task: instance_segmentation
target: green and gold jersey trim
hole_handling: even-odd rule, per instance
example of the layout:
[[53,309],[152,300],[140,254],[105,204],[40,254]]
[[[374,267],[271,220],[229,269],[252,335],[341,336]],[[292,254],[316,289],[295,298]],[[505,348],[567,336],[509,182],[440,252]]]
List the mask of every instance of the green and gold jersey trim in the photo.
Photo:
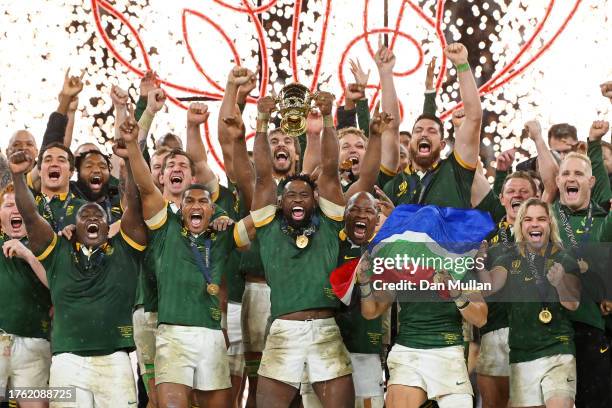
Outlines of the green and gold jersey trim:
[[57,244],[58,238],[57,234],[54,233],[53,236],[51,243],[48,246],[41,254],[36,256],[37,260],[42,261],[48,257],[53,250]]
[[476,169],[476,165],[471,165],[464,161],[454,149],[453,151],[453,155],[455,158],[458,164],[464,168],[471,171],[475,171]]
[[262,227],[268,224],[274,219],[276,212],[276,206],[271,204],[256,210],[251,211],[251,214],[255,227],[258,228]]
[[388,176],[393,177],[397,175],[398,174],[396,171],[389,169],[385,166],[381,164],[380,167],[380,171],[384,174]]
[[250,241],[244,219],[243,219],[234,225],[233,234],[234,240],[238,248],[245,247],[249,245],[251,241]]
[[156,230],[162,227],[166,223],[167,219],[167,210],[168,202],[166,202],[163,208],[155,215],[149,219],[144,222],[150,230]]
[[124,241],[131,247],[136,250],[140,252],[144,251],[146,249],[146,245],[142,245],[137,243],[124,232],[124,231],[120,226],[120,233]]
[[218,199],[220,195],[220,189],[218,180],[214,180],[209,182],[205,184],[205,187],[209,190],[207,191],[212,192],[211,195],[212,202],[216,202]]
[[343,220],[345,207],[332,202],[322,197],[319,197],[319,206],[323,214],[332,220],[341,222]]

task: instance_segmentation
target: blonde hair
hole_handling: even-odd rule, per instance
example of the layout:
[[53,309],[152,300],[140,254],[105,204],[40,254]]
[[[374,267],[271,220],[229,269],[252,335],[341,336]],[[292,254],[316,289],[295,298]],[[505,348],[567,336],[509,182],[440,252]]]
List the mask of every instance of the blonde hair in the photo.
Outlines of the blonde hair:
[[559,231],[558,222],[554,214],[551,206],[547,203],[535,197],[532,197],[523,202],[519,208],[514,225],[514,230],[515,240],[519,245],[523,245],[526,241],[522,231],[522,224],[527,212],[528,208],[534,206],[538,206],[544,208],[549,218],[550,230],[549,240],[553,243],[553,245],[559,248],[563,247]]
[[583,161],[587,164],[592,176],[592,163],[590,159],[587,155],[581,153],[575,152],[570,152],[564,157],[559,166],[561,169],[561,167],[564,163],[570,159],[578,159]]
[[342,140],[341,139],[349,134],[354,134],[358,136],[363,139],[363,140],[366,144],[368,140],[364,133],[361,129],[354,127],[348,127],[340,129],[337,133],[337,136],[338,140]]
[[3,204],[4,200],[4,196],[7,194],[14,194],[14,186],[12,182],[8,184],[0,192],[0,206]]

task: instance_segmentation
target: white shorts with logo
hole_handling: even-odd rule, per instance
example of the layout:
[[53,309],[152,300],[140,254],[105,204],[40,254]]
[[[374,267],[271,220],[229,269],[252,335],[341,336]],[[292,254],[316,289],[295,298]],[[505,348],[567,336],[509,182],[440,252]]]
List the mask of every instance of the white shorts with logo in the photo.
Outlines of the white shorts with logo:
[[50,408],[95,408],[136,407],[137,401],[134,375],[128,353],[119,351],[109,355],[85,357],[70,353],[61,353],[52,357],[49,387],[75,387],[76,397],[76,402],[54,402],[50,403]]
[[476,372],[481,375],[507,377],[510,375],[509,351],[510,352],[508,340],[509,328],[505,327],[484,334],[481,338],[479,353],[476,368]]
[[271,312],[270,293],[270,287],[264,282],[246,282],[243,296],[241,317],[242,327],[243,343],[245,352],[262,352],[265,345],[265,335],[269,317]]
[[221,330],[197,327],[160,324],[157,331],[155,364],[156,378],[156,385],[163,383],[171,383],[182,384],[203,391],[231,388],[229,365],[224,335]]
[[22,388],[20,387],[46,388],[48,383],[51,360],[50,344],[47,340],[39,338],[32,338],[24,337],[8,334],[0,330],[0,396],[4,396],[9,382],[13,387]]
[[230,370],[231,375],[242,376],[244,372],[245,365],[244,354],[244,350],[242,338],[241,319],[241,304],[233,302],[228,302],[227,309],[227,332],[229,343],[230,343],[227,352],[229,360]]
[[390,373],[389,386],[395,384],[421,388],[427,393],[428,399],[437,400],[441,397],[452,394],[462,394],[473,395],[473,393],[466,366],[463,346],[457,346],[429,349],[418,349],[406,347],[399,344],[395,344],[388,356],[387,361]]
[[276,319],[272,324],[269,331],[258,374],[262,376],[278,380],[299,388],[303,378],[308,378],[309,382],[314,383],[334,379],[352,373],[350,356],[342,340],[339,329],[334,318],[299,321]]
[[553,397],[568,398],[574,400],[576,392],[576,362],[574,356],[567,354],[561,354],[537,359],[532,361],[510,364],[510,406],[535,406],[544,405],[547,400]]
[[138,307],[133,314],[133,320],[134,340],[136,347],[136,352],[141,375],[148,374],[155,374],[150,370],[145,367],[154,365],[155,355],[155,338],[157,329],[158,315],[156,312],[145,312],[144,307]]

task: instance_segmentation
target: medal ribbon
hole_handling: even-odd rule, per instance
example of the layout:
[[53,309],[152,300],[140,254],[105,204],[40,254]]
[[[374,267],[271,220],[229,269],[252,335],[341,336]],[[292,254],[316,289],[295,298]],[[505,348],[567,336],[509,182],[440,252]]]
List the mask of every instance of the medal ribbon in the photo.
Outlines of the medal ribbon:
[[543,258],[543,262],[541,270],[542,273],[540,273],[536,265],[536,254],[531,252],[526,248],[526,256],[531,274],[535,280],[535,283],[542,306],[543,310],[544,309],[548,308],[548,303],[547,301],[550,284],[547,284],[544,273],[544,269],[546,265],[547,260],[551,253],[553,245],[549,243],[546,250],[545,254]]
[[205,256],[203,257],[195,241],[195,239],[190,233],[187,237],[190,242],[190,247],[195,261],[207,285],[212,283],[212,278],[210,270],[210,260],[211,240],[207,238],[204,242],[205,252]]
[[[414,204],[422,204],[424,198],[430,187],[434,177],[437,173],[440,167],[439,165],[432,169],[428,170],[421,180],[416,173],[416,177],[411,176],[409,179],[409,186],[411,193],[410,203]],[[417,200],[415,202],[415,196],[419,191]]]
[[[569,221],[569,217],[563,208],[559,204],[559,213],[562,224],[568,238],[577,256],[580,256],[582,251]],[[587,242],[590,237],[590,232],[592,225],[593,220],[592,213],[592,203],[589,203],[588,212],[585,221],[585,228],[584,232],[581,236],[581,243]]]
[[42,196],[43,206],[43,211],[48,217],[52,227],[55,232],[59,232],[63,229],[64,225],[64,221],[66,214],[66,210],[72,198],[72,194],[68,193],[62,207],[62,213],[63,213],[60,217],[58,222],[56,224],[54,216],[46,197]]
[[281,217],[281,229],[283,233],[291,237],[294,242],[297,237],[303,235],[309,238],[314,235],[319,225],[319,218],[316,214],[312,214],[311,223],[307,228],[300,228],[296,229],[290,226],[287,222],[284,217]]

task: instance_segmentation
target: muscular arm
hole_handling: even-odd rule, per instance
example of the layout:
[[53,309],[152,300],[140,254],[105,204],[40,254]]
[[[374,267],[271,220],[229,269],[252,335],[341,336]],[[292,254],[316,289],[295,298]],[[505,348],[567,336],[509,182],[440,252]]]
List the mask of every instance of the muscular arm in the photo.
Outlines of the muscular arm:
[[497,292],[503,288],[506,282],[507,278],[508,271],[504,267],[500,266],[496,266],[489,270],[484,269],[478,271],[478,277],[480,282],[491,285],[491,291],[483,291],[483,296],[489,296]]
[[394,119],[383,133],[381,141],[382,142],[381,165],[388,169],[397,169],[399,164],[399,130],[400,118],[399,105],[392,72],[381,72],[382,104],[382,110],[392,115]]
[[253,153],[255,165],[255,187],[251,206],[251,210],[255,210],[263,208],[269,205],[275,205],[276,201],[276,185],[273,178],[272,167],[272,155],[268,141],[267,128],[263,131],[263,123],[270,119],[262,119],[258,118],[257,123],[257,130],[255,138]]
[[138,189],[135,184],[129,160],[125,160],[126,172],[126,178],[124,196],[127,203],[127,207],[123,213],[121,219],[121,229],[123,233],[129,236],[131,240],[140,245],[145,246],[147,240],[146,238],[147,230],[144,223],[142,206]]
[[342,206],[345,204],[338,171],[339,169],[339,145],[334,126],[324,126],[323,132],[321,138],[321,174],[318,180],[318,186],[320,197],[325,199],[331,202]]
[[466,295],[470,303],[463,309],[459,310],[463,318],[469,323],[479,328],[485,325],[487,321],[488,308],[481,294],[477,292],[472,292]]
[[565,273],[562,280],[556,287],[557,292],[562,306],[571,311],[574,311],[578,309],[580,301],[580,281],[578,277],[569,273]]
[[381,163],[381,135],[376,133],[370,132],[367,148],[361,165],[360,174],[358,180],[352,184],[344,195],[346,200],[356,193],[362,191],[371,191],[376,183],[380,169]]
[[197,182],[208,186],[214,184],[217,186],[213,191],[218,191],[218,183],[216,176],[208,164],[206,151],[202,139],[199,125],[195,125],[188,124],[187,131],[187,144],[186,148],[192,159],[193,159],[196,170],[196,174],[195,175]]
[[161,193],[154,184],[152,176],[136,140],[126,141],[126,145],[129,157],[129,166],[136,185],[139,191],[142,204],[142,214],[145,220],[150,219],[161,211],[165,205],[164,199]]
[[250,208],[253,199],[255,179],[254,169],[253,168],[250,161],[246,145],[246,140],[243,133],[241,138],[234,139],[233,144],[233,156],[235,159],[233,172],[238,190],[241,193],[247,208]]
[[228,117],[234,115],[234,108],[237,102],[238,85],[232,82],[228,81],[223,98],[220,109],[218,121],[218,132],[219,142],[221,147],[224,165],[228,179],[232,181],[236,180],[236,176],[234,172],[234,150],[233,141],[227,130],[222,118]]
[[34,254],[40,254],[47,248],[55,238],[55,234],[52,228],[38,212],[35,200],[26,183],[24,174],[13,174],[13,181],[15,193],[15,200],[28,232],[29,246]]
[[307,120],[306,137],[306,146],[303,157],[302,172],[306,174],[312,174],[316,167],[320,164],[321,150],[321,133],[322,119],[320,114],[310,113]]
[[37,277],[45,287],[49,287],[45,268],[31,251],[25,260],[28,264]]
[[466,48],[461,44],[455,43],[447,46],[445,50],[445,54],[457,67],[457,76],[459,84],[461,99],[464,105],[465,118],[463,123],[456,133],[455,151],[464,162],[471,166],[475,167],[478,160],[480,141],[480,132],[483,113],[478,90],[475,80],[469,65],[466,67],[468,60],[468,53]]

